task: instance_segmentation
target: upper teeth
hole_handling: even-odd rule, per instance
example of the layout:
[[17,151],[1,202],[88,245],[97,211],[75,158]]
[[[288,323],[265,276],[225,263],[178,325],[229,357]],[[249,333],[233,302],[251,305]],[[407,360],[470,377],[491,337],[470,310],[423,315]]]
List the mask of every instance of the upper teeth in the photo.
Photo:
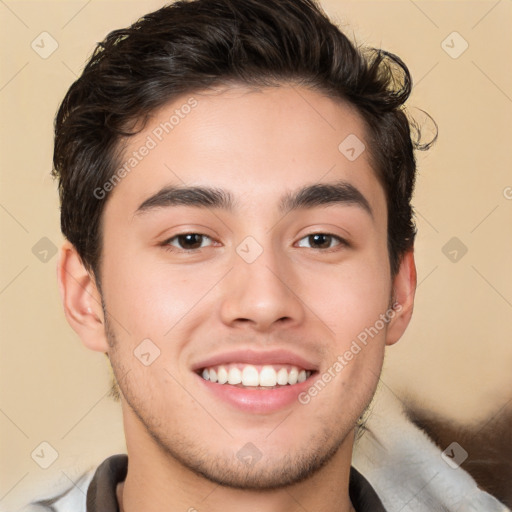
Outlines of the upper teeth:
[[234,365],[222,365],[203,369],[202,373],[202,377],[206,380],[216,383],[223,384],[227,383],[232,385],[241,384],[244,386],[255,386],[272,387],[278,385],[291,385],[305,381],[307,377],[311,376],[311,371],[307,371],[293,366],[288,367],[277,365],[277,369],[270,365],[265,365],[261,367],[257,367],[252,365]]

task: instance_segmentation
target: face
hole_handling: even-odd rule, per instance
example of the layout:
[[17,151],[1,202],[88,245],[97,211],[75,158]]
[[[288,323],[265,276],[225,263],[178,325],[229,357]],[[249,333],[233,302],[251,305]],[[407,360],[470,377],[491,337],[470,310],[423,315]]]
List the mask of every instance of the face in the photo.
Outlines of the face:
[[245,488],[272,488],[302,480],[331,460],[343,444],[350,442],[355,423],[372,398],[380,372],[389,324],[392,286],[387,248],[387,216],[385,195],[369,163],[368,151],[361,151],[365,140],[364,122],[350,107],[303,88],[284,86],[256,91],[238,87],[184,97],[157,112],[142,132],[128,140],[124,155],[127,171],[112,191],[103,214],[102,288],[111,362],[121,390],[126,432],[142,446],[157,447],[179,464],[220,484]]

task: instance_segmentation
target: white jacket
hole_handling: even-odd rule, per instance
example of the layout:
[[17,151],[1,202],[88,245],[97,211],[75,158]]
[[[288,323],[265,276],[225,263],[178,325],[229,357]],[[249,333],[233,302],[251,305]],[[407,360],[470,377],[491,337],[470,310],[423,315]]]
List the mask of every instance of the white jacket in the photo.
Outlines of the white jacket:
[[366,427],[354,446],[353,464],[365,477],[375,489],[388,512],[510,512],[509,508],[487,493],[479,489],[475,481],[457,462],[463,463],[464,452],[460,445],[450,445],[444,453],[435,445],[427,435],[409,420],[399,399],[385,386],[381,386],[370,408]]

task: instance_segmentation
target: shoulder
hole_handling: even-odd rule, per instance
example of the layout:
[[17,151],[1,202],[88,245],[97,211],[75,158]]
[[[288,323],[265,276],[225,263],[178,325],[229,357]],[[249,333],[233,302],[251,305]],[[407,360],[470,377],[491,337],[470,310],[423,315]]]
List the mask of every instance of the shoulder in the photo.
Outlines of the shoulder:
[[128,456],[124,454],[116,454],[108,457],[93,469],[80,473],[78,477],[72,479],[63,470],[61,477],[49,485],[45,486],[44,492],[39,492],[38,496],[17,511],[19,512],[86,512],[88,508],[108,511],[117,509],[117,502],[115,494],[116,485],[126,477],[128,461]]
[[79,479],[73,482],[68,481],[67,485],[63,485],[62,482],[58,481],[46,491],[33,499],[27,504],[17,511],[20,512],[86,512],[86,498],[88,489],[95,472],[95,468],[82,474]]
[[481,490],[471,475],[439,448],[426,434],[408,418],[404,406],[393,394],[382,387],[377,394],[369,411],[368,418],[356,442],[354,449],[353,465],[365,476],[380,497],[387,511],[423,512],[473,510],[477,512],[511,512],[508,508],[489,494]]

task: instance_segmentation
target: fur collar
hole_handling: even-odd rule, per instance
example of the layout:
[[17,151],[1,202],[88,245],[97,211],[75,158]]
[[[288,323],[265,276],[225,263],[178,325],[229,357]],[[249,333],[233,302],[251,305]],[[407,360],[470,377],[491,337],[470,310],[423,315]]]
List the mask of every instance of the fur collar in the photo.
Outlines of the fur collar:
[[377,393],[368,412],[368,417],[358,434],[354,449],[353,464],[370,482],[378,494],[388,512],[512,512],[507,507],[489,494],[479,489],[474,479],[458,465],[464,457],[464,449],[459,445],[450,445],[443,453],[424,432],[408,419],[403,403],[383,384]]

